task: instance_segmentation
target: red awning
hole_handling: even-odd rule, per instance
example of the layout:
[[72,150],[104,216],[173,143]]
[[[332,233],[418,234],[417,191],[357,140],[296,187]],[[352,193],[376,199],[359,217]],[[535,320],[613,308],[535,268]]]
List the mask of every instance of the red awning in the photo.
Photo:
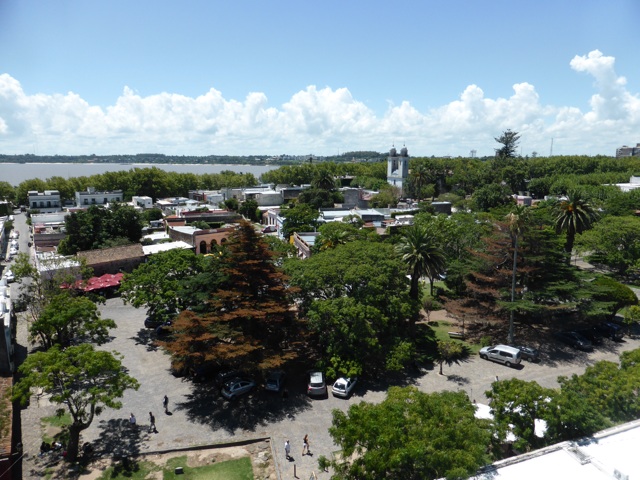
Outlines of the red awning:
[[116,287],[120,285],[123,276],[122,272],[117,274],[105,274],[99,277],[93,277],[85,281],[80,280],[75,283],[74,288],[88,292],[112,287]]

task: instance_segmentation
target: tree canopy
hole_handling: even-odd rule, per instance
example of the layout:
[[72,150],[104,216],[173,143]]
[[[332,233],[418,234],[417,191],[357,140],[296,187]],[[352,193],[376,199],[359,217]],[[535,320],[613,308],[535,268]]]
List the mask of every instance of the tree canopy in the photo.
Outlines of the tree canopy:
[[65,226],[67,235],[60,243],[58,250],[62,255],[71,255],[81,251],[97,249],[112,246],[114,242],[122,245],[122,239],[128,243],[138,243],[142,235],[142,219],[140,214],[132,207],[128,205],[115,203],[108,209],[93,205],[86,210],[72,213],[65,218]]
[[308,318],[310,329],[328,372],[349,375],[359,375],[366,364],[368,370],[397,370],[411,360],[411,344],[409,330],[410,323],[417,313],[418,304],[409,297],[406,267],[395,254],[392,244],[354,241],[318,253],[303,261],[292,259],[285,262],[285,271],[291,276],[290,283],[298,288],[296,295],[300,316]]
[[263,240],[250,223],[242,222],[231,236],[225,247],[225,253],[220,257],[219,270],[221,279],[203,300],[204,306],[196,311],[185,311],[176,318],[171,328],[173,334],[164,344],[176,362],[188,369],[194,369],[206,362],[213,362],[220,366],[228,366],[265,369],[279,366],[289,358],[282,351],[282,347],[293,338],[296,328],[290,300],[291,289],[287,278],[272,261],[272,254]]
[[42,396],[48,396],[51,402],[61,405],[60,414],[66,409],[72,417],[72,423],[69,428],[69,441],[67,445],[67,459],[72,461],[77,458],[80,432],[90,426],[95,416],[100,414],[104,408],[120,409],[122,405],[120,400],[127,389],[138,389],[139,385],[137,381],[125,373],[118,354],[104,351],[96,351],[91,344],[83,344],[61,350],[57,345],[44,352],[37,352],[29,355],[19,369],[22,376],[14,388],[14,399],[23,404],[27,403],[33,393]]
[[422,393],[414,387],[390,387],[385,400],[379,404],[361,402],[350,407],[347,413],[334,409],[333,421],[329,431],[336,444],[341,448],[341,454],[331,462],[335,474],[331,477],[336,480],[375,480],[379,479],[420,480],[431,478],[445,478],[450,479],[467,478],[489,461],[487,453],[491,437],[489,427],[474,416],[475,408],[464,392]]

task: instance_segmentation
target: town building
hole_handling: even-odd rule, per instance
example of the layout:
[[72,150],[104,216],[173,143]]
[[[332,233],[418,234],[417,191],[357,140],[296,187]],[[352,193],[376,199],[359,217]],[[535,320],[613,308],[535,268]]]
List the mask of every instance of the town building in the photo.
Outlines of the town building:
[[390,151],[387,161],[387,182],[392,185],[400,189],[403,195],[407,179],[408,179],[409,161],[408,151],[406,147],[402,148],[399,154],[398,154],[394,146]]
[[637,143],[635,147],[629,147],[625,145],[617,149],[616,150],[616,158],[632,157],[636,157],[640,156],[640,143]]
[[124,197],[122,190],[106,191],[96,191],[94,187],[88,187],[86,191],[82,192],[75,192],[76,206],[78,208],[86,208],[93,205],[108,205],[109,203],[122,202]]
[[133,196],[132,199],[131,204],[135,207],[142,209],[149,209],[153,208],[153,201],[151,197],[147,196]]
[[30,210],[37,210],[42,213],[48,213],[60,211],[62,210],[61,196],[58,190],[45,190],[44,192],[32,191],[28,191],[28,202]]

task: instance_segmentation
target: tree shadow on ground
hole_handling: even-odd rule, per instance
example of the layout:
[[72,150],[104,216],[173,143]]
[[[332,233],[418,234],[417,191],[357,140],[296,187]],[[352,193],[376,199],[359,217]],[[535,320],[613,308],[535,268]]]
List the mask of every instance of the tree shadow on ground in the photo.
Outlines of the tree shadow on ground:
[[147,351],[154,351],[158,350],[158,346],[156,342],[156,337],[153,329],[141,328],[137,333],[137,335],[129,338],[134,341],[136,345],[143,345],[147,347]]
[[213,382],[194,384],[191,394],[186,395],[186,400],[176,403],[174,409],[185,411],[189,420],[209,426],[213,430],[223,429],[231,434],[238,430],[254,431],[259,427],[288,418],[292,418],[310,409],[312,400],[306,394],[306,385],[303,381],[299,384],[290,382],[284,392],[278,393],[265,391],[261,385],[257,385],[251,392],[231,400],[225,399],[220,393],[220,386]]
[[141,445],[151,437],[147,427],[146,429],[144,425],[131,426],[127,418],[100,421],[99,426],[102,430],[99,438],[92,443],[94,457],[108,457],[113,459],[115,463],[114,468],[124,475],[129,476],[138,469],[136,458],[141,452]]

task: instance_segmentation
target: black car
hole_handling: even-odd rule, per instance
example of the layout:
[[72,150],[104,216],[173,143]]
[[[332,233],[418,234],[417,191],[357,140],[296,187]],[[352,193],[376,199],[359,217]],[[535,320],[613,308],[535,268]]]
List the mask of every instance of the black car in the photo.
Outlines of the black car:
[[517,345],[514,347],[520,350],[521,358],[532,362],[536,362],[540,360],[540,354],[538,349],[532,347],[521,345]]
[[624,334],[623,329],[621,326],[611,322],[604,321],[596,325],[595,329],[602,334],[602,336],[609,338],[613,340],[618,341],[622,340]]
[[557,339],[570,346],[577,349],[584,351],[589,351],[593,350],[593,346],[592,342],[579,333],[575,331],[564,331],[562,332],[557,332],[555,335]]
[[603,345],[603,335],[599,330],[594,327],[589,327],[576,331],[587,339],[592,342],[593,345]]

